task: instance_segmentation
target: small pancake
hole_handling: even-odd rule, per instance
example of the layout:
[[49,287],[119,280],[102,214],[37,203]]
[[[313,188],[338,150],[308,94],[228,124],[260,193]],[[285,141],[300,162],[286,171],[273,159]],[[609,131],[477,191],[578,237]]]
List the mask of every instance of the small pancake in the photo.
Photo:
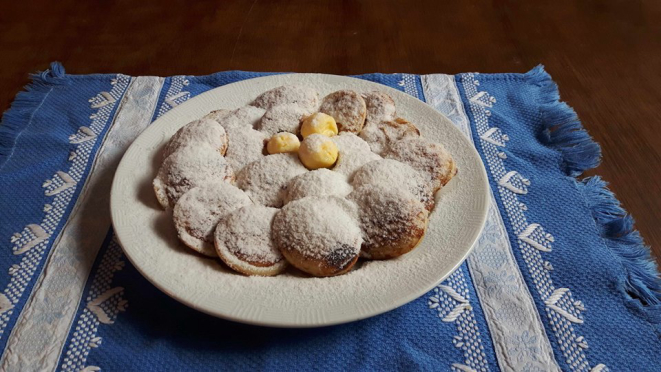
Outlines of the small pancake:
[[365,101],[367,110],[366,119],[366,125],[369,123],[378,123],[384,121],[393,121],[396,117],[396,108],[394,100],[386,93],[378,91],[372,91],[361,95]]
[[273,220],[272,231],[272,237],[274,242],[288,261],[297,268],[314,276],[334,276],[348,272],[356,262],[358,258],[362,241],[361,232],[357,222],[355,205],[343,198],[328,196],[324,197],[308,197],[294,201],[283,207]]
[[204,118],[189,123],[178,130],[171,138],[165,148],[163,154],[163,160],[180,148],[189,145],[206,144],[218,150],[219,154],[224,156],[228,146],[228,137],[225,129],[214,120]]
[[294,134],[298,134],[301,122],[304,118],[312,113],[309,109],[295,104],[287,104],[273,107],[268,110],[257,124],[256,129],[270,136],[280,132],[289,132]]
[[378,186],[387,185],[390,187],[400,188],[408,192],[422,203],[429,212],[434,208],[434,196],[432,190],[426,177],[409,165],[393,159],[382,159],[367,163],[357,170],[352,180],[352,185],[356,188],[368,185]]
[[321,112],[332,116],[336,122],[340,132],[344,131],[358,134],[362,130],[367,112],[365,100],[357,93],[351,90],[340,90],[327,95],[323,100],[319,110]]
[[298,158],[297,154],[287,153],[280,153],[266,156],[244,167],[237,175],[237,186],[246,192],[255,204],[278,208],[283,205],[286,194],[287,185],[291,179],[300,174],[307,172],[307,170],[301,163]]
[[222,120],[226,117],[232,113],[232,111],[231,110],[223,109],[218,109],[220,110],[215,110],[210,112],[204,116],[203,115],[202,119],[206,119],[213,120],[219,123]]
[[223,216],[238,208],[253,204],[248,196],[238,188],[226,182],[214,182],[190,189],[178,200],[173,209],[173,221],[179,238],[185,245],[198,252],[211,257],[217,256],[213,243],[213,233],[217,223]]
[[265,113],[264,109],[259,108],[252,106],[244,106],[237,109],[227,112],[220,110],[213,116],[214,111],[206,116],[211,117],[215,120],[228,131],[232,128],[239,128],[254,129],[254,128]]
[[246,275],[273,276],[282,272],[287,267],[287,262],[271,240],[271,226],[273,218],[279,209],[255,205],[251,205],[240,208],[221,218],[216,228],[214,236],[216,251],[223,262],[236,271]]
[[317,91],[308,87],[296,85],[284,85],[270,90],[263,93],[254,100],[250,105],[267,110],[280,105],[293,104],[307,108],[311,113],[317,110],[319,103],[319,95]]
[[383,155],[389,148],[391,143],[394,143],[404,138],[414,136],[420,136],[420,131],[415,125],[401,118],[397,118],[389,121],[371,122],[367,122],[360,133],[360,137],[369,143],[371,150],[376,153]]
[[153,185],[157,199],[164,209],[172,207],[183,194],[194,187],[217,181],[222,181],[233,183],[235,178],[233,170],[224,157],[215,149],[208,145],[202,144],[192,144],[178,149],[164,160],[154,181]]
[[350,181],[355,173],[360,167],[369,162],[381,159],[381,157],[370,150],[369,144],[355,134],[344,132],[337,136],[331,137],[338,147],[339,155],[333,170],[347,176],[348,180]]
[[441,144],[435,143],[421,137],[408,137],[391,144],[384,157],[390,158],[408,164],[426,176],[434,192],[438,191],[441,187],[447,184],[457,173],[457,167],[452,157]]
[[264,157],[265,145],[267,138],[265,134],[250,127],[244,127],[234,126],[227,129],[229,145],[225,156],[228,162],[237,173],[247,165]]
[[409,193],[399,188],[392,188],[385,186],[366,185],[355,189],[349,197],[358,205],[358,217],[363,235],[363,240],[361,252],[362,257],[378,260],[394,258],[409,252],[416,247],[424,235],[428,221],[428,212],[424,205]]
[[304,173],[297,176],[290,180],[287,189],[287,195],[285,199],[285,203],[311,196],[332,196],[345,197],[353,190],[349,184],[345,175],[325,168],[321,168],[316,170]]

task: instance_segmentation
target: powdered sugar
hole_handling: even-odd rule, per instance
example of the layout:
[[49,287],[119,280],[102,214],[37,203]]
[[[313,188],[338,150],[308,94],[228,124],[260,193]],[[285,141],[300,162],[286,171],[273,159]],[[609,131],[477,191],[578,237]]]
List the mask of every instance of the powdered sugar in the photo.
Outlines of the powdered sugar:
[[353,190],[347,181],[346,176],[340,173],[323,168],[301,174],[293,178],[289,183],[287,189],[287,195],[285,199],[286,203],[306,197],[311,196],[328,196],[332,195],[340,197],[345,197]]
[[305,146],[309,152],[316,153],[324,151],[325,145],[331,141],[330,137],[320,134],[312,134],[305,138],[302,143],[302,146]]
[[[294,86],[282,86],[263,93],[252,104],[232,111],[218,110],[183,128],[174,136],[168,149],[176,154],[177,147],[219,147],[217,131],[225,133],[226,160],[237,172],[237,185],[241,188],[231,191],[197,187],[178,203],[175,221],[181,241],[199,251],[209,255],[209,241],[213,225],[220,220],[224,227],[219,229],[215,237],[224,250],[220,257],[235,270],[251,275],[256,267],[266,267],[284,259],[268,252],[280,254],[273,246],[269,237],[270,221],[278,208],[289,202],[278,215],[283,220],[278,240],[286,247],[327,268],[309,270],[302,266],[298,267],[315,275],[334,275],[344,272],[352,266],[364,236],[367,246],[405,238],[410,231],[401,230],[403,226],[415,233],[415,217],[422,201],[431,211],[433,198],[425,177],[410,166],[392,159],[384,160],[372,150],[386,153],[393,157],[399,156],[398,152],[391,151],[390,144],[408,136],[419,135],[417,128],[403,119],[395,119],[395,104],[386,93],[372,92],[361,95],[349,90],[333,92],[324,98],[320,111],[333,116],[342,132],[333,138],[318,134],[309,134],[303,144],[312,153],[321,153],[330,140],[337,145],[340,154],[332,171],[325,169],[308,172],[296,155],[287,153],[265,156],[264,145],[267,137],[280,132],[298,133],[302,119],[313,113],[318,104],[318,94],[312,89]],[[230,215],[221,211],[237,191],[246,200],[261,205],[244,208]],[[354,186],[362,191],[356,192],[348,182],[355,176]],[[285,227],[294,237],[287,238],[283,234]],[[262,271],[260,275],[273,275],[278,272]],[[227,193],[230,199],[226,201],[219,196]],[[367,126],[360,132],[367,115]],[[359,202],[360,208],[346,197]],[[419,152],[419,145],[410,149]],[[224,237],[221,230],[230,231]]]
[[331,137],[338,147],[338,150],[342,152],[371,152],[369,144],[355,134],[346,132],[342,132],[337,136]]
[[283,153],[266,156],[246,166],[237,174],[237,183],[238,187],[244,190],[255,203],[271,207],[282,207],[286,193],[286,188],[289,181],[297,175],[307,172],[307,170],[300,162],[296,154]]
[[262,159],[264,156],[264,148],[267,138],[265,134],[248,127],[242,127],[235,126],[226,128],[229,142],[227,151],[225,156],[228,162],[237,173],[249,163]]
[[380,186],[387,185],[391,188],[400,188],[408,192],[422,203],[429,210],[433,209],[434,202],[432,190],[425,176],[407,164],[391,159],[382,159],[367,163],[357,170],[352,180],[352,185],[356,188],[365,185]]
[[296,85],[285,85],[270,90],[263,93],[254,100],[250,105],[267,110],[276,106],[288,104],[295,104],[306,108],[311,112],[315,112],[319,104],[319,96],[317,91],[309,87]]
[[299,132],[300,123],[304,118],[312,113],[309,108],[298,104],[287,104],[275,106],[267,110],[265,114],[257,124],[256,129],[261,131],[270,136],[280,132],[288,132],[296,134]]
[[271,226],[273,218],[278,211],[278,209],[255,205],[251,205],[237,210],[223,217],[218,224],[215,234],[215,239],[218,250],[224,260],[230,260],[229,264],[236,265],[249,272],[257,270],[261,267],[269,267],[280,262],[285,263],[284,258],[271,240]]
[[203,117],[202,119],[206,119],[213,120],[219,123],[226,117],[232,113],[232,111],[231,110],[223,109],[218,109],[220,110],[216,110],[212,111]]
[[333,117],[336,121],[339,130],[348,132],[359,133],[363,127],[366,115],[366,105],[364,99],[354,91],[350,90],[340,90],[327,95],[323,100],[321,105],[319,111],[327,114]]
[[367,122],[358,136],[367,142],[371,150],[372,151],[378,154],[382,154],[386,148],[387,141],[386,139],[386,135],[381,129],[379,122]]
[[420,134],[419,130],[412,123],[400,118],[398,118],[391,121],[385,121],[375,122],[377,121],[367,122],[359,136],[369,143],[371,150],[381,155],[389,149],[389,145],[409,136],[419,136]]
[[427,140],[421,137],[407,137],[390,145],[390,149],[386,152],[386,157],[400,161],[409,164],[415,169],[427,176],[433,190],[435,191],[439,189],[448,182],[456,173],[457,169],[452,157],[441,144],[435,143]]
[[217,115],[217,122],[223,126],[227,130],[238,127],[253,129],[257,124],[264,114],[266,110],[252,106],[245,106],[227,113],[221,113]]
[[334,119],[330,116],[320,112],[318,112],[313,114],[306,117],[303,121],[301,125],[300,132],[301,136],[304,138],[312,134],[322,134],[330,137],[338,134],[338,130],[337,125]]
[[396,108],[394,100],[386,93],[377,91],[367,93],[363,93],[362,96],[365,101],[367,112],[365,125],[372,123],[378,123],[384,121],[390,121],[396,119]]
[[397,187],[389,187],[385,185],[365,185],[354,190],[350,197],[358,206],[360,226],[363,233],[363,252],[366,257],[380,259],[394,257],[407,252],[415,246],[424,233],[426,227],[428,212],[420,202],[407,191]]
[[272,236],[277,246],[281,248],[285,247],[297,251],[304,257],[321,260],[327,260],[332,256],[334,260],[342,261],[355,257],[359,252],[362,241],[361,232],[356,220],[357,212],[355,205],[344,198],[327,196],[325,197],[309,197],[294,201],[284,206],[274,219],[272,227]]
[[234,178],[234,172],[224,157],[219,154],[217,150],[205,144],[196,144],[180,148],[175,152],[166,158],[161,167],[157,176],[154,180],[154,186],[159,202],[163,203],[163,198],[157,194],[163,193],[167,196],[168,204],[171,206],[185,193],[192,188],[197,186],[216,181],[223,181],[232,182]]
[[236,187],[226,182],[214,182],[193,188],[184,194],[176,203],[173,210],[173,220],[179,236],[186,245],[208,256],[217,256],[213,245],[213,232],[218,221],[225,215],[240,207],[252,204],[250,198],[242,191]]
[[339,135],[331,138],[337,145],[339,152],[338,158],[333,170],[347,176],[350,181],[353,176],[354,172],[363,165],[371,161],[381,159],[381,157],[370,150],[369,144],[354,134],[344,132]]
[[163,158],[166,158],[181,147],[197,143],[202,144],[207,144],[213,148],[217,149],[220,154],[224,155],[227,149],[228,143],[228,138],[225,129],[214,120],[204,118],[187,124],[178,130],[171,138],[164,150]]

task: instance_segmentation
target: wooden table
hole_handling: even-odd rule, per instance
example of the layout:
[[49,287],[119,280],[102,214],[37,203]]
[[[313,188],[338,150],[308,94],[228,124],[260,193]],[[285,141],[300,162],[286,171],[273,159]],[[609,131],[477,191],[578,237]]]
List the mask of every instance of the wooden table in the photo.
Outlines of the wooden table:
[[132,75],[206,74],[229,69],[357,74],[370,72],[453,73],[470,71],[489,72],[524,72],[542,62],[559,84],[563,99],[576,109],[584,124],[603,148],[603,165],[589,173],[602,175],[625,206],[637,219],[637,227],[660,258],[661,250],[661,93],[661,2],[600,0],[519,2],[511,0],[439,2],[435,0],[419,1],[412,7],[408,1],[375,0],[371,1],[157,1],[150,5],[139,1],[3,1],[0,20],[0,109],[6,109],[15,95],[27,81],[27,73],[47,68],[50,61],[61,61],[69,73],[78,74],[119,72]]

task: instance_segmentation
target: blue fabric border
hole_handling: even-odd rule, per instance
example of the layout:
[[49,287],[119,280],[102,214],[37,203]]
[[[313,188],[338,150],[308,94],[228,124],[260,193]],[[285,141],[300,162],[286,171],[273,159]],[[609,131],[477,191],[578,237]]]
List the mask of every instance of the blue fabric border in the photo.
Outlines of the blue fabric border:
[[[14,232],[21,231],[28,223],[40,223],[44,216],[43,207],[48,197],[44,196],[41,183],[65,167],[71,146],[67,138],[71,134],[76,132],[80,123],[75,123],[67,118],[49,116],[48,120],[33,120],[39,109],[65,104],[72,105],[71,101],[63,102],[62,98],[54,95],[48,95],[48,91],[58,92],[62,90],[71,90],[71,96],[82,101],[79,110],[85,111],[85,118],[93,112],[87,98],[97,95],[105,86],[110,87],[111,75],[97,75],[89,81],[94,82],[83,88],[73,88],[72,79],[92,78],[88,76],[73,77],[66,74],[61,64],[54,62],[49,70],[32,75],[32,82],[17,97],[10,110],[3,115],[1,127],[4,133],[3,146],[10,145],[12,150],[7,153],[6,146],[0,161],[4,161],[0,167],[0,184],[4,189],[13,191],[0,196],[0,205],[11,210],[14,215],[1,217],[0,234],[8,237]],[[98,151],[113,121],[119,105],[116,104],[91,150],[80,181],[76,185],[73,195],[57,225],[50,237],[44,252],[34,272],[14,308],[6,327],[0,339],[0,349],[4,352],[7,340],[47,263],[50,259],[51,251],[70,215],[86,182]],[[32,159],[15,152],[18,148],[22,151],[30,151],[39,147],[35,146],[33,137],[59,124],[58,120],[63,120],[64,124],[52,132],[48,142],[39,143],[45,159],[42,163],[34,164]],[[0,252],[1,271],[7,273],[10,267],[21,262],[22,256],[17,256],[12,253],[11,245],[6,245],[6,249]],[[17,180],[27,180],[25,169],[31,170],[30,183],[19,188],[15,188]],[[0,279],[0,288],[6,288],[12,277],[8,275],[2,275]],[[50,142],[59,144],[57,148],[48,146]]]
[[50,69],[36,74],[31,75],[32,82],[24,88],[24,92],[19,92],[15,98],[9,110],[4,113],[0,122],[0,172],[13,153],[17,139],[21,134],[32,122],[34,113],[42,107],[43,103],[46,99],[54,86],[70,84],[65,74],[63,66],[57,62],[53,62]]
[[[630,311],[651,324],[661,338],[661,285],[656,266],[638,233],[634,230],[632,218],[626,214],[615,197],[600,178],[594,177],[579,181],[571,178],[575,188],[581,194],[595,221],[596,226],[606,246],[626,272],[618,286],[622,294],[627,294],[626,303]],[[582,127],[575,113],[565,104],[560,102],[557,87],[543,68],[538,67],[526,74],[480,74],[482,82],[511,81],[524,81],[539,88],[540,120],[541,126],[538,131],[538,140],[557,152],[562,171],[568,176],[577,177],[584,171],[597,165],[599,161],[599,147]],[[6,149],[11,148],[20,141],[20,135],[28,126],[35,109],[47,99],[43,90],[35,84],[20,100],[20,93],[10,111],[4,115],[0,133],[0,171],[9,158]],[[249,74],[250,78],[269,74],[231,71],[199,77],[185,77],[191,81],[190,93],[192,97],[214,87],[245,79],[242,75]],[[99,79],[103,82],[111,75],[72,76],[66,75],[60,65],[53,65],[51,72],[43,73],[34,79],[43,79],[42,84],[65,85],[72,80]],[[370,74],[356,77],[381,83],[403,91],[404,74]],[[490,337],[479,302],[472,301],[480,325],[488,355],[490,368],[496,364]],[[142,280],[145,291],[151,286],[132,267],[128,268],[116,276],[115,284],[128,283]],[[32,282],[17,305],[21,310],[43,268],[50,258],[41,259],[39,268],[32,277]],[[106,249],[111,234],[110,232],[95,261],[94,267],[86,284],[83,296],[87,294],[101,258]],[[82,188],[78,184],[73,198],[53,235],[58,236]],[[411,365],[402,359],[395,361],[401,369],[433,367],[434,360],[420,355],[422,359],[432,364]],[[122,330],[116,327],[102,327],[101,335],[116,340],[120,339]],[[99,147],[104,142],[100,139],[94,146],[81,181],[86,180]],[[118,357],[109,350],[98,356],[100,365],[112,365],[112,358]],[[422,84],[419,76],[409,75],[414,77],[414,83],[418,98],[422,100]],[[162,90],[158,107],[162,105],[172,78],[167,78]],[[588,349],[589,357],[604,354],[604,346]],[[104,138],[116,113],[116,107],[99,137]],[[427,295],[404,307],[424,306]],[[126,367],[134,365],[128,359],[117,363]],[[473,299],[478,299],[471,282],[469,288]],[[459,89],[463,104],[469,104],[463,91]],[[76,321],[85,305],[82,300],[75,319]],[[563,359],[556,344],[554,350],[559,361]],[[537,309],[544,309],[544,304],[536,297]],[[13,319],[8,328],[13,327],[19,311],[12,315]],[[49,254],[55,239],[51,239],[45,255]],[[0,345],[4,349],[8,334],[4,335]],[[176,329],[176,333],[166,336],[186,337]],[[228,325],[230,329],[242,329],[244,326]],[[263,364],[250,365],[256,368],[269,368]],[[543,320],[548,333],[550,326],[547,321]],[[517,259],[521,265],[521,255],[515,252]],[[531,286],[529,277],[525,273],[527,285]],[[125,352],[108,345],[120,354]],[[183,313],[197,312],[186,308]],[[511,239],[516,239],[508,226]],[[123,321],[123,314],[118,321],[120,326]],[[474,119],[467,111],[472,125]],[[158,292],[154,298],[165,296]],[[11,119],[13,114],[22,119]],[[502,211],[502,202],[496,198]],[[379,323],[379,317],[370,321]],[[444,345],[439,345],[439,350],[444,349]],[[424,310],[418,308],[417,315]],[[471,281],[469,274],[466,280]],[[399,309],[400,313],[407,310]]]
[[[659,336],[659,308],[657,304],[659,279],[654,262],[650,260],[649,251],[633,228],[633,222],[620,207],[619,203],[598,179],[587,179],[581,182],[574,179],[585,171],[599,165],[600,149],[582,126],[575,113],[567,104],[560,102],[557,87],[543,67],[539,66],[525,74],[474,74],[479,81],[481,91],[496,92],[499,101],[506,100],[509,106],[516,106],[518,94],[528,94],[540,104],[538,111],[500,112],[494,105],[488,127],[517,132],[514,122],[520,126],[527,121],[533,126],[519,129],[535,134],[537,138],[518,138],[510,133],[506,151],[508,169],[522,170],[539,187],[544,188],[542,199],[529,194],[521,196],[528,208],[527,216],[535,222],[545,221],[555,227],[553,235],[560,235],[561,242],[555,244],[565,249],[564,253],[547,256],[554,266],[563,268],[559,282],[574,282],[578,281],[576,262],[581,262],[579,250],[566,251],[568,248],[585,249],[582,259],[604,267],[603,281],[610,281],[613,273],[623,274],[617,291],[602,287],[610,285],[602,282],[598,288],[604,291],[599,297],[591,297],[590,285],[570,286],[579,297],[598,302],[601,307],[604,303],[623,304],[629,308],[629,313],[614,308],[604,313],[587,312],[585,324],[580,325],[578,334],[585,334],[586,340],[592,338],[599,345],[585,348],[584,352],[591,363],[603,363],[614,370],[634,364],[628,358],[613,352],[599,330],[617,314],[617,320],[613,319],[611,329],[623,337],[630,339],[635,335],[623,332],[624,327],[639,329],[638,337],[648,339],[650,326]],[[564,232],[556,222],[550,223],[559,216],[550,213],[550,204],[579,193],[585,208],[595,220],[596,230],[601,231],[607,249],[601,249],[598,244],[591,246],[573,246],[567,242],[577,240],[562,234],[591,235],[590,230],[582,230],[577,226],[565,226]],[[546,315],[546,305],[539,295],[532,295],[552,344],[556,358],[563,370],[573,370],[561,352],[564,347],[553,333],[553,326]],[[518,238],[509,221],[504,220],[515,256],[529,288],[534,292],[534,285],[517,242]],[[655,370],[649,365],[659,347],[657,339],[646,344],[652,354],[645,364],[637,364],[637,370]],[[456,79],[462,101],[468,108],[471,103],[467,97],[462,76],[457,74]],[[521,86],[518,93],[508,89],[510,83],[527,83],[528,88]],[[498,195],[496,201],[500,210],[505,211],[507,207]],[[490,175],[490,183],[493,190],[498,190],[498,182]],[[471,111],[466,111],[473,127],[476,119]],[[475,130],[472,137],[477,145],[482,141]],[[560,167],[561,176],[555,178],[558,168],[552,164],[555,160]],[[565,195],[562,190],[573,187],[573,194]],[[487,158],[481,146],[477,146],[480,156]],[[624,347],[634,341],[619,340]]]

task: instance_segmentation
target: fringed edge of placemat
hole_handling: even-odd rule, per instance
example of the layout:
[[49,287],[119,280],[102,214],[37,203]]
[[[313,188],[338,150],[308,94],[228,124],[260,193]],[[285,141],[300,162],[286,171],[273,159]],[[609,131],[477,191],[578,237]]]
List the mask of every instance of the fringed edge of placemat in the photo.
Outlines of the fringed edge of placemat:
[[531,82],[541,87],[541,113],[545,139],[548,144],[561,152],[566,173],[574,177],[581,175],[584,171],[597,167],[601,159],[601,151],[600,147],[583,127],[575,111],[568,105],[560,100],[558,88],[541,64],[527,74]]
[[67,83],[64,67],[58,62],[53,62],[48,70],[31,75],[31,83],[24,87],[24,91],[19,92],[13,102],[10,108],[4,113],[0,122],[0,170],[11,156],[17,139],[23,131],[31,122],[33,116],[37,109],[41,106],[48,95],[52,90],[54,86],[65,84]]
[[607,183],[598,176],[594,176],[583,179],[577,183],[589,205],[593,216],[607,245],[621,257],[626,258],[625,264],[629,272],[625,289],[634,297],[638,298],[648,305],[654,305],[661,304],[661,282],[658,277],[656,263],[651,257],[649,248],[645,245],[641,236],[634,228],[634,220],[622,207],[612,191],[608,190]]
[[575,178],[577,187],[584,197],[606,246],[619,258],[626,272],[622,289],[642,306],[646,308],[645,314],[649,320],[655,323],[661,323],[661,280],[657,265],[651,254],[650,248],[646,246],[639,232],[634,229],[634,220],[623,208],[613,193],[607,188],[607,183],[598,176],[590,177],[581,180],[577,179],[584,171],[597,167],[601,159],[601,148],[583,127],[575,111],[560,99],[558,88],[541,64],[526,74],[530,82],[541,88],[541,114],[544,127],[542,135],[544,141],[561,153],[565,173]]
[[591,212],[604,243],[620,261],[625,270],[625,275],[618,283],[618,289],[627,295],[625,304],[634,312],[638,314],[654,325],[657,334],[661,335],[661,280],[659,276],[658,267],[652,255],[649,247],[645,244],[641,235],[634,227],[634,218],[626,212],[612,191],[607,188],[608,184],[599,175],[576,180],[576,186],[582,194]]

